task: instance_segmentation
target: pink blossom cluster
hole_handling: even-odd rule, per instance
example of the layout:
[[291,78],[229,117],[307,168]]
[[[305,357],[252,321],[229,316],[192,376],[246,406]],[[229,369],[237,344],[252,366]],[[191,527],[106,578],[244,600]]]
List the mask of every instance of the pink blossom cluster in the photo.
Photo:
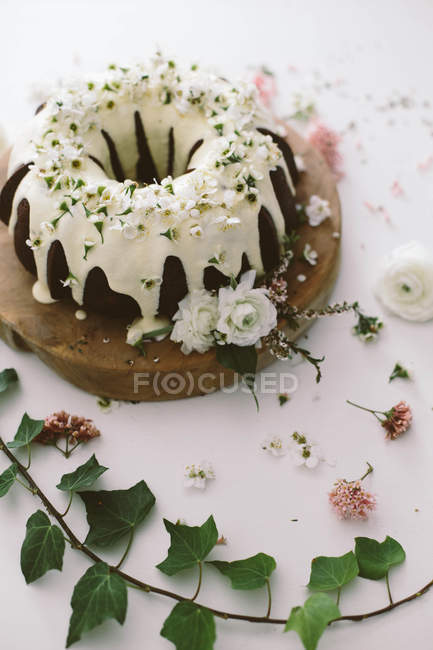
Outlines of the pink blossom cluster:
[[393,406],[390,411],[386,412],[386,419],[382,421],[382,426],[386,431],[386,438],[389,439],[394,440],[407,431],[412,423],[413,416],[411,408],[405,401],[400,401],[397,405]]
[[100,432],[95,426],[92,420],[85,418],[81,416],[71,415],[62,410],[54,413],[46,417],[44,421],[44,427],[39,435],[34,439],[41,444],[52,444],[60,437],[65,437],[70,436],[75,442],[87,442],[91,439],[100,436]]
[[344,479],[339,479],[334,485],[333,489],[329,494],[329,501],[340,519],[348,519],[363,520],[367,519],[369,513],[375,509],[376,505],[376,497],[363,488],[360,480],[352,481],[348,481]]
[[341,138],[337,133],[320,122],[318,122],[310,133],[308,137],[309,142],[321,153],[330,168],[339,178],[342,174],[340,167],[342,160],[342,156],[338,149]]

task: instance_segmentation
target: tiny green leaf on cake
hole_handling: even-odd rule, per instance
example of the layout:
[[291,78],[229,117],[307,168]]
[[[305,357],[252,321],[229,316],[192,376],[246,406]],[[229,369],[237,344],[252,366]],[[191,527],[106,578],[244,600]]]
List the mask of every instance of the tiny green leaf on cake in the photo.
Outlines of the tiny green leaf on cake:
[[18,380],[18,376],[14,368],[8,368],[0,372],[0,393],[5,391],[10,385]]
[[340,588],[352,580],[358,575],[359,571],[357,560],[354,553],[351,551],[339,557],[332,557],[320,556],[313,559],[311,565],[311,570],[310,579],[308,586],[311,590],[318,591],[328,591]]
[[167,557],[164,561],[157,565],[157,568],[167,575],[173,575],[186,569],[195,567],[203,560],[204,560],[217,543],[218,537],[218,532],[212,514],[202,526],[190,526],[179,524],[174,524],[164,518],[164,525],[171,538],[171,544],[168,550]]
[[84,633],[91,630],[110,618],[116,619],[121,625],[125,622],[127,607],[127,589],[124,580],[115,573],[110,573],[110,568],[105,562],[99,562],[88,569],[75,586],[71,600],[72,614],[70,620],[67,641],[67,648],[79,640]]
[[315,650],[319,640],[330,621],[340,616],[339,609],[332,599],[326,594],[322,593],[316,593],[306,600],[303,606],[293,607],[285,627],[285,632],[290,631],[296,631],[300,638],[304,646],[305,650]]
[[16,478],[18,467],[16,463],[11,464],[0,476],[0,497],[5,496],[14,483]]
[[404,550],[400,543],[388,536],[381,543],[376,540],[366,537],[359,537],[355,538],[355,552],[359,567],[359,575],[364,578],[376,580],[380,579],[386,576],[391,567],[402,563],[405,559],[406,555]]
[[9,448],[18,448],[29,445],[32,441],[42,430],[44,426],[44,420],[32,420],[26,412],[23,416],[13,441],[7,443]]
[[155,502],[155,497],[143,480],[127,490],[99,491],[87,491],[78,493],[84,502],[86,508],[87,520],[90,527],[85,543],[91,545],[105,547],[113,544],[129,533],[141,522],[145,519]]
[[63,534],[59,527],[51,524],[50,520],[46,514],[41,510],[37,510],[28,520],[26,526],[26,535],[21,550],[21,569],[26,581],[28,584],[36,580],[52,569],[62,570],[65,545]]
[[214,618],[213,614],[209,610],[190,601],[184,601],[176,604],[169,616],[165,621],[160,635],[173,643],[177,650],[212,650],[216,639],[216,634]]
[[73,472],[62,475],[60,483],[56,486],[59,490],[66,491],[70,491],[74,492],[82,489],[91,487],[98,477],[102,475],[108,468],[99,464],[94,454],[93,454],[86,463],[80,466]]
[[231,562],[219,561],[218,560],[205,562],[218,569],[221,573],[229,578],[233,589],[247,590],[259,588],[265,585],[269,577],[276,567],[276,562],[273,557],[263,553],[259,553],[251,557],[241,560]]

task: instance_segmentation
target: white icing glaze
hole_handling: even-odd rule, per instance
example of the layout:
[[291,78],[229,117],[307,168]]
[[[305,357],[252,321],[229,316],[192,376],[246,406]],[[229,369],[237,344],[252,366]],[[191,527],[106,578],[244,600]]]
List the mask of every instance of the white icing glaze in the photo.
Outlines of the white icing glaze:
[[[284,169],[292,193],[295,189],[280,151],[270,138],[258,132],[255,127],[277,128],[258,101],[255,88],[240,82],[235,86],[213,75],[195,70],[185,70],[157,55],[147,66],[139,65],[127,70],[115,67],[100,77],[81,81],[74,86],[60,91],[33,120],[13,149],[9,169],[11,174],[20,163],[34,162],[15,195],[10,226],[13,232],[18,204],[25,196],[30,204],[30,244],[34,251],[38,279],[33,288],[33,295],[39,302],[53,302],[47,284],[47,256],[51,244],[57,239],[62,243],[70,273],[67,282],[77,303],[82,304],[86,277],[92,268],[98,266],[104,271],[111,289],[130,296],[138,303],[142,316],[128,329],[128,342],[134,343],[146,332],[164,326],[167,321],[157,317],[160,285],[166,256],[176,255],[183,264],[189,290],[203,288],[203,269],[212,264],[226,275],[237,275],[241,268],[242,253],[246,253],[252,268],[263,273],[259,241],[258,218],[260,207],[265,206],[272,216],[280,242],[284,234],[284,221],[268,173],[278,165]],[[138,154],[134,126],[134,111],[139,111],[155,165],[161,178],[166,175],[169,128],[173,128],[175,151],[173,178],[139,188],[133,181],[116,182],[111,166],[108,149],[100,129],[107,131],[115,143],[126,177],[135,179]],[[196,169],[184,175],[188,153],[200,138],[204,141],[187,165]],[[100,160],[108,174],[89,158],[88,153]]]

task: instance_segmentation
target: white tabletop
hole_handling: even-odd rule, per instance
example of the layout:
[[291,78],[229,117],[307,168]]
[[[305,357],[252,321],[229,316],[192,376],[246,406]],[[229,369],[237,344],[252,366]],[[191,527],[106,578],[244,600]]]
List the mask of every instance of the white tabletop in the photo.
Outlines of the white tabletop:
[[[258,415],[248,394],[219,394],[175,402],[116,406],[109,415],[100,412],[95,398],[64,382],[32,355],[13,351],[0,342],[0,367],[16,367],[21,379],[19,388],[0,399],[2,437],[11,440],[24,410],[37,419],[62,408],[94,419],[104,435],[66,460],[50,448],[36,448],[31,471],[61,509],[64,498],[54,487],[61,474],[76,467],[95,451],[99,462],[111,468],[97,483],[107,489],[128,487],[144,477],[157,497],[157,506],[141,529],[124,569],[152,583],[191,594],[196,576],[181,575],[169,579],[154,567],[164,558],[169,541],[161,517],[199,525],[212,513],[228,544],[213,551],[213,558],[235,560],[263,551],[276,557],[278,568],[272,579],[275,616],[282,617],[306,599],[310,560],[317,555],[340,555],[353,547],[354,536],[365,535],[381,540],[388,534],[399,540],[407,551],[407,562],[392,571],[391,582],[395,600],[415,591],[431,579],[432,489],[432,323],[413,324],[385,314],[385,326],[378,341],[367,346],[351,335],[352,316],[344,315],[320,321],[309,332],[307,344],[314,353],[326,355],[323,381],[316,386],[312,369],[304,364],[294,367],[300,387],[282,409],[275,393],[261,395]],[[339,183],[344,221],[342,268],[334,293],[335,300],[359,300],[368,314],[384,314],[372,291],[380,258],[391,249],[414,238],[433,248],[432,171],[420,172],[417,165],[433,153],[433,78],[431,74],[433,4],[427,0],[338,1],[302,0],[259,2],[148,2],[3,0],[0,7],[2,78],[0,120],[12,139],[51,80],[152,54],[156,46],[173,56],[218,66],[225,76],[237,77],[251,66],[267,65],[278,75],[278,111],[284,116],[294,91],[310,91],[322,121],[342,133],[345,178]],[[27,588],[18,566],[26,518],[40,505],[18,486],[0,504],[2,550],[0,554],[0,635],[7,650],[64,648],[73,586],[90,564],[80,553],[66,550],[63,574],[53,571]],[[359,623],[336,623],[319,642],[322,650],[341,648],[426,648],[431,626],[432,593],[387,615]],[[83,649],[165,650],[174,646],[158,635],[172,601],[130,590],[128,617],[123,629],[112,620],[85,636],[78,646]],[[367,522],[340,522],[329,508],[326,496],[336,478],[360,476],[368,459],[376,468],[367,485],[377,496],[378,508]],[[298,638],[270,626],[218,621],[216,649],[251,650],[301,648]],[[260,450],[260,442],[270,434],[288,435],[298,429],[320,444],[327,458],[336,458],[336,467],[323,463],[315,470],[292,467],[288,457],[272,458]],[[265,593],[231,591],[226,579],[208,569],[199,602],[220,608],[259,615],[265,612]],[[346,398],[383,410],[405,398],[415,411],[412,430],[396,442],[388,443],[373,417],[345,405]],[[341,613],[364,612],[386,605],[385,584],[359,579],[343,591]],[[212,461],[217,476],[204,492],[183,488],[183,466],[204,459]],[[68,520],[82,538],[87,530],[83,505],[76,498]],[[387,381],[397,359],[413,372],[413,381]],[[389,189],[397,179],[405,194],[396,198]],[[121,551],[121,546],[103,555],[113,562]],[[271,368],[277,373],[289,370],[281,361]],[[385,210],[368,211],[366,201]],[[0,470],[7,462],[0,457]]]

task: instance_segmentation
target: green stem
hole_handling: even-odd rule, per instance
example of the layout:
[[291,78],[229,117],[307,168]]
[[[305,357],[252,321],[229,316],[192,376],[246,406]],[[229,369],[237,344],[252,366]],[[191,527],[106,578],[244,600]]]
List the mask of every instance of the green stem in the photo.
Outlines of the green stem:
[[201,586],[202,582],[202,575],[203,571],[202,567],[202,563],[200,560],[198,564],[199,570],[199,577],[197,587],[195,592],[192,598],[190,599],[193,601],[196,599],[200,591]]
[[69,511],[70,508],[72,503],[73,498],[73,494],[74,494],[72,490],[70,491],[70,495],[67,507],[64,513],[60,516],[65,517]]
[[15,477],[15,481],[17,482],[26,489],[33,494],[35,494],[34,490],[23,482],[19,478]]
[[341,585],[338,589],[337,593],[337,597],[336,602],[337,607],[339,606],[341,594]]
[[120,569],[121,566],[128,555],[133,541],[134,536],[135,528],[133,525],[131,528],[129,539],[127,545],[123,554],[119,562],[116,566],[116,569]]
[[27,470],[30,468],[31,462],[31,443],[27,444],[28,456],[28,461],[26,466],[25,467],[26,471]]
[[268,604],[267,611],[265,617],[267,619],[269,619],[271,611],[272,603],[272,596],[270,582],[269,577],[266,578],[266,583],[268,598]]
[[365,479],[369,474],[373,472],[374,469],[372,465],[367,461],[368,470],[367,468],[367,470],[359,480],[361,481]]
[[376,414],[379,413],[385,414],[384,412],[380,411],[375,411],[375,410],[364,407],[349,400],[346,400],[347,403],[354,406],[355,407],[365,411],[373,414],[378,420],[378,421],[382,423],[382,422],[381,418]]
[[390,604],[391,605],[393,605],[393,601],[390,589],[389,580],[389,572],[387,572],[385,577],[386,581],[387,591]]

